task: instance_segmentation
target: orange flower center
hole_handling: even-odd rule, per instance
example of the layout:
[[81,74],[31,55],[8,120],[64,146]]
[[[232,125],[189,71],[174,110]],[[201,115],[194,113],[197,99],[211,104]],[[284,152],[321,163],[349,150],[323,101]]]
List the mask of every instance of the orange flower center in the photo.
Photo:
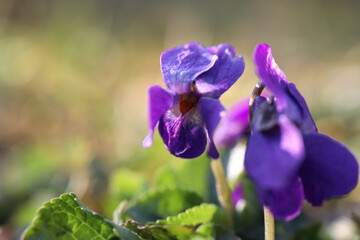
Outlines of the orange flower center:
[[182,94],[181,96],[180,94],[179,109],[182,115],[186,114],[188,112],[196,105],[198,101],[198,97],[192,94]]

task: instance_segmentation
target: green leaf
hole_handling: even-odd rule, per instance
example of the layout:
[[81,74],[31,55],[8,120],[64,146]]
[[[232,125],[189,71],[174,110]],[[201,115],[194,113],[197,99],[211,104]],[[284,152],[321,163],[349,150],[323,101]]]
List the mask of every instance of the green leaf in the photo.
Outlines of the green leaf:
[[24,240],[41,239],[99,239],[97,240],[106,239],[119,239],[140,240],[139,236],[124,227],[117,225],[94,212],[90,210],[80,202],[75,194],[71,193],[67,193],[46,203],[38,210],[37,215],[31,224],[25,232],[23,236]]
[[185,240],[190,239],[191,236],[194,236],[195,232],[195,228],[191,226],[177,224],[163,225],[156,225],[152,224],[143,226],[137,222],[133,220],[128,220],[122,225],[125,227],[136,233],[141,237],[147,240]]
[[107,216],[112,216],[114,210],[123,200],[127,200],[131,199],[135,195],[137,195],[148,188],[146,179],[143,175],[139,173],[128,169],[121,168],[114,170],[110,176],[109,183],[109,188],[108,196],[105,197],[102,204],[103,208],[103,213]]
[[146,184],[146,179],[140,174],[136,172],[126,169],[121,168],[113,172],[110,178],[109,190],[110,194],[111,197],[116,198],[120,201],[124,199],[128,199],[132,197],[131,196],[145,188]]
[[214,225],[210,223],[205,223],[207,224],[204,224],[198,227],[196,232],[201,234],[203,236],[211,237],[215,235],[215,232]]
[[196,206],[181,213],[176,216],[169,217],[163,220],[159,220],[154,223],[150,223],[144,226],[142,226],[138,223],[132,220],[127,220],[124,226],[132,230],[145,239],[181,239],[204,240],[211,240],[215,239],[228,240],[239,240],[232,231],[226,229],[220,225],[223,221],[223,216],[220,210],[213,204],[208,204],[204,203],[199,206]]
[[144,225],[148,222],[153,222],[159,219],[163,219],[169,216],[173,216],[179,214],[187,209],[200,204],[204,201],[202,199],[199,195],[192,191],[173,187],[169,187],[167,188],[161,188],[153,189],[133,199],[122,208],[120,219],[122,219],[123,223],[127,219],[132,219]]
[[158,169],[158,170],[156,173],[156,184],[159,188],[161,186],[166,187],[177,186],[181,186],[180,179],[178,179],[178,174],[175,169],[172,165],[168,165]]
[[234,232],[230,230],[224,228],[223,226],[217,225],[213,223],[207,223],[198,227],[196,231],[197,235],[196,235],[190,239],[193,240],[210,240],[214,239],[219,240],[240,240],[240,238],[236,236]]
[[193,159],[190,161],[178,161],[174,164],[168,165],[159,169],[156,174],[156,182],[157,186],[176,186],[182,188],[187,188],[193,190],[205,199],[208,199],[209,195],[209,180],[208,182],[210,171],[210,160],[205,154],[200,157]]
[[162,225],[171,224],[180,224],[191,225],[195,226],[199,224],[207,223],[212,222],[216,222],[221,223],[221,213],[215,204],[210,204],[204,203],[199,206],[196,206],[181,213],[176,216],[168,217],[164,220],[160,220],[156,221],[156,224]]

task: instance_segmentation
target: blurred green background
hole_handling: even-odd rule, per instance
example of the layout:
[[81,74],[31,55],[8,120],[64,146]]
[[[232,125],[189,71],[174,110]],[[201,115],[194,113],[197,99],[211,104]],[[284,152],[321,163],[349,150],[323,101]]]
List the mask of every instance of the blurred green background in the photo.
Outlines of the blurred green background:
[[[360,158],[360,54],[360,1],[234,1],[151,1],[139,0],[129,1],[107,0],[68,1],[42,0],[2,0],[0,4],[0,239],[18,238],[22,231],[29,223],[42,203],[65,192],[74,191],[86,205],[110,218],[119,200],[128,197],[132,190],[153,185],[154,173],[159,166],[170,163],[178,165],[188,161],[173,158],[165,149],[160,138],[156,132],[154,148],[143,149],[141,145],[143,137],[147,134],[147,88],[155,83],[164,86],[159,65],[160,54],[166,49],[192,41],[197,41],[207,46],[226,42],[234,46],[244,58],[246,65],[244,74],[238,81],[221,99],[226,107],[249,94],[257,81],[252,61],[252,52],[256,44],[265,42],[271,46],[277,62],[287,75],[288,79],[296,84],[306,99],[320,131],[346,144]],[[330,202],[323,208],[314,209],[305,204],[305,208],[313,218],[327,223],[333,229],[331,219],[349,220],[352,212],[360,215],[360,190],[357,189],[344,200],[334,203]],[[124,178],[131,179],[126,185],[130,190],[127,194],[124,184]],[[346,226],[355,226],[351,221]]]

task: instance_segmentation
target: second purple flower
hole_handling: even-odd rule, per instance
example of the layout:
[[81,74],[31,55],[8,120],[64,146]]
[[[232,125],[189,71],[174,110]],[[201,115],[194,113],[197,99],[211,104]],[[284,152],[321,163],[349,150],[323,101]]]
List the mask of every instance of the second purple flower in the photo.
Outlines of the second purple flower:
[[143,147],[150,147],[152,144],[153,132],[158,125],[159,132],[166,146],[170,153],[178,157],[187,158],[194,158],[201,155],[205,150],[208,140],[209,142],[208,155],[212,158],[218,158],[219,154],[213,142],[213,133],[221,118],[221,113],[225,110],[218,98],[233,85],[242,74],[244,70],[244,61],[242,56],[236,56],[236,50],[231,46],[224,43],[219,45],[206,48],[198,43],[193,42],[165,51],[161,56],[161,68],[166,89],[156,85],[150,87],[148,91],[149,97],[149,132],[143,142]]
[[255,48],[254,57],[256,72],[266,87],[274,95],[266,99],[262,97],[256,97],[253,104],[251,125],[253,129],[248,141],[245,157],[245,168],[248,174],[254,181],[261,201],[272,213],[276,219],[291,220],[301,212],[302,204],[304,199],[314,206],[321,206],[324,201],[350,193],[356,186],[358,182],[358,171],[359,167],[356,158],[343,144],[323,134],[319,133],[304,99],[293,83],[287,81],[285,74],[276,63],[269,46],[265,44],[260,44]]

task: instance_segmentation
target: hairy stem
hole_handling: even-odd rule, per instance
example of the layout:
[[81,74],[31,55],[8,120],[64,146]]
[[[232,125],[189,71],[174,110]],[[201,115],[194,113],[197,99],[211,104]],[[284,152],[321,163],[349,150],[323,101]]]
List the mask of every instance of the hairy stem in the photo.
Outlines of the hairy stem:
[[265,207],[264,208],[264,216],[265,234],[265,240],[274,240],[275,238],[275,227],[274,218],[270,211]]
[[222,164],[221,159],[219,158],[217,159],[211,159],[211,165],[212,171],[214,175],[216,183],[216,188],[218,199],[222,206],[225,210],[227,217],[228,224],[232,229],[233,223],[233,218],[234,212],[231,194],[231,191],[227,182],[224,170]]

